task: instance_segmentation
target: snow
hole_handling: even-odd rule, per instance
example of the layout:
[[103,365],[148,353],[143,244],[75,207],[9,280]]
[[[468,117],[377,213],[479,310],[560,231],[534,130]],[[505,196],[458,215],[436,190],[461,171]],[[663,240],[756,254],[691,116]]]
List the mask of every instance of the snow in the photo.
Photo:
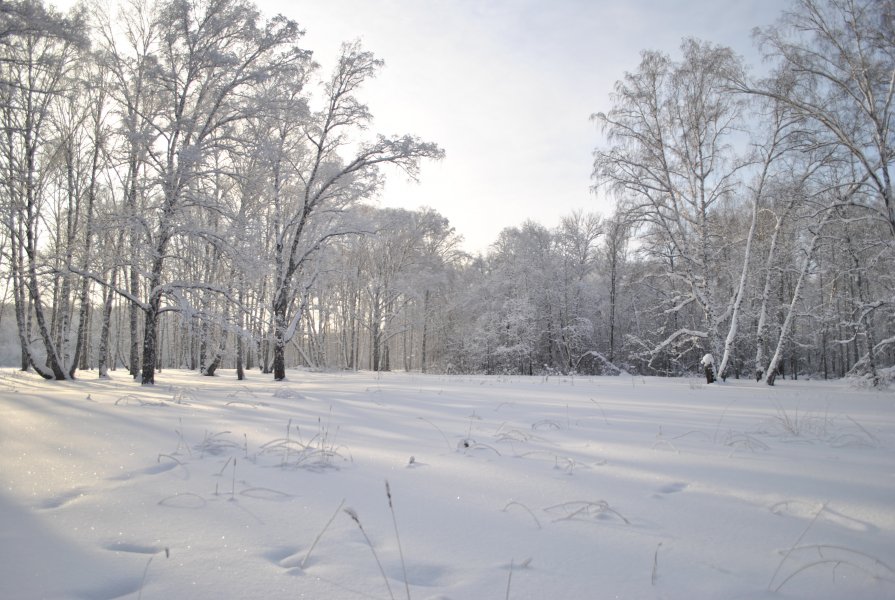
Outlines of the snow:
[[[774,387],[743,380],[705,386],[700,380],[629,377],[488,377],[291,371],[285,383],[254,373],[241,383],[228,370],[211,379],[188,371],[163,371],[155,387],[141,387],[119,371],[111,379],[48,383],[32,374],[3,370],[0,383],[0,599],[209,598],[413,598],[418,600],[592,598],[892,598],[895,590],[895,394],[850,388],[844,383],[781,381]],[[384,482],[389,482],[394,511],[390,510]],[[356,513],[362,530],[344,509]]]

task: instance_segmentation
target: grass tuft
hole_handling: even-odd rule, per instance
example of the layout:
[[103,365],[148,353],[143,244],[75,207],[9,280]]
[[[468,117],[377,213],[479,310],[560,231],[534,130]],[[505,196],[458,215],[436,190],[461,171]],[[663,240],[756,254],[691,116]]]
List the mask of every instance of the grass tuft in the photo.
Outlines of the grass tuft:
[[630,525],[630,521],[620,513],[614,509],[604,500],[596,501],[571,501],[551,506],[544,509],[547,512],[564,512],[565,515],[555,519],[553,522],[578,520],[590,520],[603,518],[607,514],[611,514],[622,520],[626,524]]

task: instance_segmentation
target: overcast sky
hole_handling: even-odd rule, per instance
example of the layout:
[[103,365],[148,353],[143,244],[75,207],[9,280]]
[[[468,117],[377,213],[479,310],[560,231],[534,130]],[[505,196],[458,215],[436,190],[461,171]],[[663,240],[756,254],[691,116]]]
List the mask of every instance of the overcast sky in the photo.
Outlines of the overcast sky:
[[592,151],[600,141],[600,130],[588,119],[592,113],[607,110],[613,83],[638,66],[640,50],[655,48],[675,56],[682,37],[692,36],[730,46],[754,63],[759,63],[750,35],[753,27],[771,25],[787,2],[780,0],[261,0],[258,4],[267,16],[278,11],[298,21],[306,31],[305,44],[324,66],[336,56],[341,42],[358,39],[387,64],[377,80],[367,87],[363,96],[375,117],[374,130],[385,134],[410,133],[439,144],[447,152],[444,161],[423,165],[419,183],[408,182],[402,174],[392,172],[379,201],[381,206],[431,207],[448,217],[470,251],[485,250],[503,228],[531,219],[550,227],[575,208],[610,215],[613,203],[590,192]]

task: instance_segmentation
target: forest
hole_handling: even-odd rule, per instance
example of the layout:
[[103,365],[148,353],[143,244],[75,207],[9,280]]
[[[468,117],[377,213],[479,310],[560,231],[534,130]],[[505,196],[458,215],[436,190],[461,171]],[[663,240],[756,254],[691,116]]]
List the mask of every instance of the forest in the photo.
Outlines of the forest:
[[379,208],[374,202],[386,176],[417,176],[424,161],[450,160],[434,140],[376,134],[374,116],[363,101],[363,86],[384,64],[358,43],[346,43],[329,73],[317,65],[296,21],[262,15],[251,0],[125,0],[111,7],[84,3],[63,15],[38,0],[0,2],[0,267],[5,279],[0,322],[11,365],[55,380],[100,376],[119,368],[148,385],[165,369],[234,370],[239,380],[255,369],[282,381],[290,368],[536,375],[634,373],[677,377],[695,372],[704,353],[713,353],[721,377],[754,378],[772,385],[781,378],[851,378],[873,387],[895,378],[895,132],[895,3],[891,0],[797,0],[786,4],[775,26],[755,31],[755,42],[767,62],[751,66],[723,44],[684,38],[675,56],[644,49],[637,69],[620,74],[610,98],[594,98],[591,122],[604,139],[593,151],[593,190],[613,197],[616,211],[606,216],[582,208],[548,225],[528,221],[504,230],[486,251],[472,255],[462,249],[462,236],[436,210]]

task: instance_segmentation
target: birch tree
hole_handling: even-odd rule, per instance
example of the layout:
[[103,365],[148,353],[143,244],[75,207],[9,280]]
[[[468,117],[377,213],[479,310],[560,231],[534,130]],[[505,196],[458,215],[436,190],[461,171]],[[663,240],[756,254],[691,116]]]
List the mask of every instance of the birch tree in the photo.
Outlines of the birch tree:
[[740,59],[727,48],[688,39],[681,46],[682,59],[679,63],[658,52],[644,52],[638,70],[616,83],[612,110],[592,115],[608,137],[608,146],[595,151],[593,176],[598,185],[608,185],[627,201],[626,216],[654,233],[656,241],[667,246],[677,261],[677,268],[668,270],[667,275],[683,285],[666,311],[679,312],[694,304],[703,315],[700,328],[682,327],[671,332],[651,350],[654,357],[681,339],[700,339],[716,357],[722,354],[721,330],[731,312],[719,282],[725,274],[717,272],[717,254],[723,242],[713,222],[713,213],[723,202],[733,200],[740,183],[740,171],[744,163],[731,147],[741,125],[743,100],[728,92],[728,79],[739,77],[742,67]]
[[[139,318],[144,306],[141,300],[141,267],[147,247],[145,214],[151,183],[148,173],[148,154],[160,133],[157,123],[158,114],[162,107],[158,78],[155,77],[161,41],[161,26],[156,13],[157,5],[151,0],[131,0],[103,8],[95,6],[92,14],[95,36],[98,42],[97,58],[106,66],[110,79],[109,94],[116,107],[119,126],[117,147],[109,150],[119,163],[120,199],[116,210],[121,230],[121,240],[118,245],[119,250],[127,250],[130,260],[125,272],[124,284],[119,292],[128,302],[129,347],[127,364],[130,374],[136,379],[140,373],[141,334]],[[106,296],[104,318],[110,317],[111,296]],[[116,282],[107,279],[106,283],[116,290]],[[119,276],[115,268],[114,279]]]
[[[777,68],[771,77],[756,83],[740,80],[738,86],[744,92],[770,98],[787,106],[795,114],[812,126],[805,129],[815,146],[834,146],[848,159],[853,170],[853,182],[860,187],[846,195],[848,204],[863,212],[868,223],[879,223],[885,232],[881,238],[892,253],[895,242],[895,198],[892,179],[895,173],[895,4],[892,0],[798,0],[792,9],[784,12],[777,25],[756,32],[757,40],[767,56],[777,61]],[[885,298],[867,299],[862,310],[873,312],[885,307],[890,315],[894,305],[888,292]],[[891,341],[879,347],[871,345],[865,365],[874,365],[874,353],[884,349]]]
[[302,56],[295,46],[300,33],[296,24],[280,17],[261,24],[256,7],[245,0],[172,0],[160,6],[156,28],[161,32],[157,62],[153,75],[157,80],[160,108],[150,126],[155,137],[153,144],[145,149],[147,166],[151,173],[153,205],[142,215],[143,233],[149,248],[149,263],[146,267],[145,298],[139,305],[144,315],[141,376],[143,385],[154,383],[158,347],[157,330],[160,314],[170,308],[162,302],[173,291],[165,276],[171,242],[177,236],[191,233],[186,216],[192,210],[214,209],[207,198],[197,194],[199,180],[206,175],[212,149],[226,144],[228,128],[249,115],[254,108],[243,101],[250,89]]
[[[83,21],[75,14],[71,20],[43,7],[42,2],[28,0],[3,7],[0,43],[0,93],[3,101],[1,106],[4,133],[2,144],[2,173],[5,201],[2,212],[3,222],[11,241],[9,261],[13,282],[17,324],[23,355],[23,369],[30,364],[43,378],[60,380],[70,378],[76,365],[67,363],[63,346],[53,335],[44,292],[43,271],[48,267],[43,262],[45,222],[48,218],[49,180],[53,161],[52,150],[58,146],[52,132],[52,107],[57,98],[74,94],[75,73],[79,51],[85,44]],[[32,312],[43,351],[39,353],[32,347],[28,325]]]
[[754,85],[740,79],[740,89],[748,93],[769,97],[787,105],[798,115],[816,124],[815,139],[818,144],[831,143],[838,145],[854,158],[859,180],[869,193],[854,196],[853,200],[873,218],[885,223],[891,237],[895,239],[895,199],[892,182],[895,166],[895,27],[895,3],[891,0],[796,0],[793,10],[783,12],[779,25],[756,31],[757,40],[767,56],[778,61],[778,69],[772,77]]

